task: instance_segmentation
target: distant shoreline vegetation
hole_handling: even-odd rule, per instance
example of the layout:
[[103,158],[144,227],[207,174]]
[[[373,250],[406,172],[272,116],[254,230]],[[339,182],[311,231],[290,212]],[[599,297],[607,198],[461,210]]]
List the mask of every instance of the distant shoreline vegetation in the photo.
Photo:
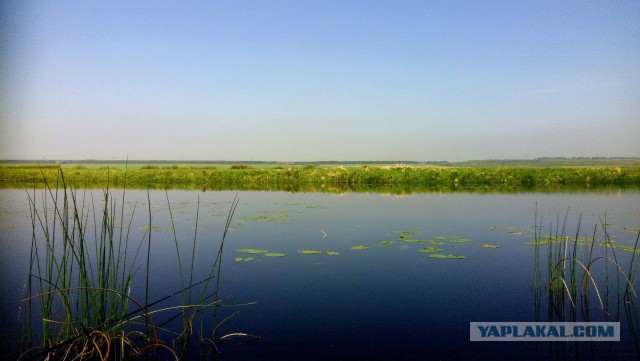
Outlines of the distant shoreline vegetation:
[[418,161],[396,160],[374,161],[310,161],[306,162],[298,161],[283,162],[278,161],[230,160],[110,160],[85,159],[81,160],[0,160],[0,165],[33,164],[54,165],[88,165],[103,166],[108,165],[113,166],[134,165],[151,165],[164,166],[187,165],[209,166],[213,165],[220,166],[228,166],[236,164],[248,164],[260,167],[295,166],[314,165],[324,166],[383,165],[394,165],[399,164],[415,166],[427,166],[484,167],[507,166],[534,166],[538,167],[557,166],[605,166],[640,167],[640,158],[636,157],[542,157],[533,159],[495,159],[459,161],[454,162],[446,161]]
[[[527,190],[550,190],[565,188],[640,187],[640,160],[636,158],[617,158],[617,164],[610,158],[602,158],[591,164],[582,166],[549,165],[543,166],[465,166],[438,165],[419,163],[389,164],[373,162],[309,163],[296,165],[268,162],[254,162],[250,163],[224,162],[181,163],[155,162],[146,164],[138,162],[121,163],[113,164],[84,162],[58,164],[14,163],[4,162],[0,164],[0,188],[25,188],[44,185],[44,178],[53,188],[60,180],[61,169],[66,182],[76,187],[85,187],[89,188],[109,186],[133,188],[224,190],[266,190],[335,192],[348,191],[376,191],[407,192],[442,190],[460,190],[472,188],[522,191]],[[612,166],[601,165],[605,160],[616,165]]]

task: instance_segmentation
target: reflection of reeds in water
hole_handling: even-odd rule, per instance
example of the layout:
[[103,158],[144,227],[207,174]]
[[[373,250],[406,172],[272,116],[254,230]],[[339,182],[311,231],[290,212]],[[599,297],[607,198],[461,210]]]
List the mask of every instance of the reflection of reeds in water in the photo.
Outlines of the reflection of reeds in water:
[[[130,237],[136,204],[129,215],[124,215],[126,187],[119,201],[108,187],[103,190],[101,200],[95,200],[92,193],[74,189],[66,182],[64,173],[60,170],[54,184],[47,182],[40,196],[35,190],[27,192],[30,206],[32,233],[29,274],[26,280],[22,317],[21,345],[23,349],[22,359],[103,359],[115,360],[146,354],[166,354],[187,359],[194,321],[200,316],[200,340],[218,341],[228,335],[216,339],[213,334],[208,338],[204,331],[202,311],[215,308],[223,301],[218,298],[218,283],[211,283],[212,279],[220,276],[222,250],[229,226],[238,203],[237,197],[232,203],[216,257],[206,277],[198,282],[194,282],[194,260],[198,227],[197,220],[190,252],[192,257],[187,275],[183,273],[181,254],[171,213],[171,218],[181,283],[177,290],[158,300],[150,300],[151,212],[148,227],[137,242]],[[132,296],[134,270],[138,268],[146,247],[145,287],[140,302]],[[167,330],[164,326],[176,317],[171,317],[162,324],[154,323],[154,317],[177,310],[181,330]],[[156,308],[160,303],[179,294],[181,299],[180,306]],[[158,335],[164,330],[173,335],[170,342]],[[256,338],[247,334],[246,339]],[[199,287],[199,294],[193,293]]]
[[[608,232],[606,218],[600,220],[600,226],[595,225],[590,238],[580,237],[581,219],[578,220],[575,236],[567,236],[566,229],[568,210],[563,219],[559,215],[547,234],[541,233],[542,218],[538,219],[537,208],[534,239],[534,313],[537,321],[562,322],[580,322],[599,321],[620,322],[622,310],[625,314],[627,327],[633,338],[637,356],[640,356],[640,322],[638,297],[634,285],[640,277],[638,272],[639,260],[635,253],[639,253],[640,231],[636,237],[633,248],[625,246],[624,251],[631,252],[630,261],[618,256],[612,238]],[[545,287],[548,293],[546,308],[547,312],[546,320],[542,318],[541,311],[544,307],[542,294]],[[541,254],[546,254],[547,267],[544,273],[542,266]],[[604,253],[595,251],[599,248],[604,248]],[[598,235],[604,236],[599,240]],[[547,277],[546,283],[543,276]]]

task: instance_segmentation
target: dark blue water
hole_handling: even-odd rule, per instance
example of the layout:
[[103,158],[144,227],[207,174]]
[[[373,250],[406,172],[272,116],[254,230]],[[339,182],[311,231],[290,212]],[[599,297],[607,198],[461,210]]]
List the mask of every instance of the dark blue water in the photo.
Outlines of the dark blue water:
[[[531,242],[538,222],[538,232],[555,232],[564,225],[566,235],[591,237],[606,217],[607,231],[617,244],[633,245],[640,223],[640,191],[500,194],[444,193],[397,195],[350,193],[340,194],[265,192],[238,192],[240,201],[225,241],[218,296],[228,297],[216,314],[217,321],[236,312],[240,313],[222,325],[216,335],[239,332],[261,336],[261,341],[239,346],[219,344],[223,360],[257,359],[528,359],[633,359],[639,356],[624,313],[611,306],[608,314],[593,306],[592,320],[621,321],[624,335],[619,343],[499,342],[469,342],[469,321],[548,321],[546,289],[537,308],[534,293],[534,247],[525,243]],[[172,191],[168,193],[184,270],[190,268],[192,243],[195,235],[194,281],[207,277],[221,241],[225,220],[236,192]],[[16,326],[17,310],[27,269],[31,227],[26,194],[19,190],[0,190],[0,240],[2,248],[2,321],[7,332]],[[180,277],[169,209],[164,191],[150,192],[152,215],[150,301],[180,288]],[[132,247],[148,242],[143,229],[148,223],[147,191],[127,191],[126,222],[136,204],[129,240]],[[417,250],[429,246],[441,248],[440,254],[464,255],[465,259],[435,259]],[[268,257],[236,252],[246,247],[287,254],[283,257]],[[629,264],[632,253],[617,250],[619,265]],[[144,283],[144,261],[140,258],[135,283]],[[322,254],[299,254],[302,249],[320,250]],[[430,240],[436,244],[407,242],[410,237],[414,240]],[[252,262],[236,262],[237,257],[254,257]],[[484,243],[500,247],[493,249],[479,247]],[[369,246],[367,250],[352,250],[357,245]],[[392,246],[381,246],[380,241],[393,241]],[[205,327],[213,314],[205,312]],[[175,297],[165,307],[179,303]],[[327,256],[324,251],[340,253]],[[134,294],[142,288],[134,285]],[[597,253],[605,248],[595,247]]]

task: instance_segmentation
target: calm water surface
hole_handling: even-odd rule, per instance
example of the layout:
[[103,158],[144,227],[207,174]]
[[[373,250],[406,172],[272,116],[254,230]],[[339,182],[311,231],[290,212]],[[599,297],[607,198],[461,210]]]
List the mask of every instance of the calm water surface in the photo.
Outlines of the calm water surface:
[[[373,193],[326,194],[322,193],[169,191],[168,195],[184,264],[190,257],[197,212],[196,280],[206,276],[220,244],[227,212],[236,193],[240,200],[224,248],[219,296],[232,296],[218,312],[218,319],[239,311],[238,315],[223,325],[218,333],[244,332],[261,336],[263,340],[249,345],[221,347],[224,360],[251,359],[496,359],[635,359],[639,355],[624,314],[609,314],[606,320],[623,322],[623,340],[618,343],[565,344],[548,342],[469,342],[469,321],[547,321],[546,290],[537,314],[534,295],[534,247],[525,243],[533,241],[536,208],[540,233],[555,231],[558,216],[563,223],[567,211],[566,234],[575,236],[580,221],[580,235],[592,237],[594,228],[606,219],[609,234],[620,244],[633,246],[640,223],[640,191],[613,191],[558,193],[433,193],[398,196]],[[31,224],[26,193],[22,190],[0,190],[0,223],[2,300],[3,348],[9,349],[18,318],[17,311],[28,265]],[[152,236],[151,240],[152,300],[179,289],[179,272],[168,204],[163,191],[151,191]],[[136,246],[143,238],[148,219],[147,191],[126,191],[126,219],[134,212],[130,243]],[[435,259],[417,251],[428,246],[441,248],[440,254],[464,255],[465,259]],[[267,257],[236,252],[247,247],[287,254],[283,257]],[[633,253],[618,251],[619,264],[628,264]],[[297,253],[304,249],[338,252],[334,255]],[[597,306],[592,313],[595,322],[604,320]],[[86,191],[87,200],[92,193],[98,204],[101,191]],[[139,266],[136,282],[141,282],[145,267]],[[238,262],[237,257],[254,257],[254,261]],[[483,242],[500,247],[493,249],[479,247]],[[352,250],[357,245],[369,246],[367,250]],[[380,241],[394,241],[390,246],[379,245]],[[421,239],[432,243],[409,242]]]

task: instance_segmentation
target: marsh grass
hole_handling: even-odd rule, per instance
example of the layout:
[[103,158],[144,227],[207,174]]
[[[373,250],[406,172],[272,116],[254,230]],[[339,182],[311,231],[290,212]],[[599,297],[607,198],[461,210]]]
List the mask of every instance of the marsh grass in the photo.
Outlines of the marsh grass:
[[[538,220],[536,211],[534,266],[534,290],[536,318],[540,319],[542,293],[545,286],[548,293],[547,311],[549,321],[586,321],[607,320],[611,317],[618,318],[621,313],[621,305],[634,308],[639,298],[634,287],[639,278],[637,254],[640,237],[640,231],[636,237],[630,258],[627,254],[622,257],[616,253],[616,248],[612,246],[614,241],[609,233],[606,217],[592,228],[589,245],[584,243],[584,237],[580,237],[581,216],[578,220],[575,235],[568,236],[566,227],[569,211],[565,212],[564,219],[558,214],[554,225],[550,225],[548,234],[544,235],[539,231],[542,219]],[[543,257],[546,257],[546,273],[542,269]],[[543,275],[546,274],[547,278],[545,283]]]
[[[546,233],[542,232],[543,218],[538,219],[537,205],[536,208],[534,231],[534,276],[533,283],[535,320],[541,322],[620,322],[621,340],[634,348],[630,354],[624,351],[623,359],[640,359],[640,309],[635,285],[640,277],[637,253],[640,239],[640,232],[637,233],[633,246],[618,254],[612,246],[614,239],[609,233],[606,216],[590,230],[590,237],[579,236],[582,227],[581,215],[578,219],[575,234],[569,235],[567,229],[568,209],[563,218],[559,214]],[[618,359],[622,355],[612,356],[613,343],[591,342],[563,342],[558,345],[554,342],[539,347],[548,349],[557,358],[580,358],[582,354],[587,359]],[[585,238],[590,238],[590,243],[585,242]]]
[[[203,311],[210,310],[214,314],[223,301],[218,294],[218,284],[221,273],[221,258],[228,229],[238,203],[237,196],[232,202],[216,256],[204,279],[196,281],[194,259],[196,253],[199,206],[198,200],[193,240],[187,254],[192,258],[185,263],[183,250],[179,247],[169,199],[167,195],[177,257],[180,285],[176,290],[158,299],[150,299],[150,265],[153,261],[151,237],[152,222],[149,192],[147,192],[149,223],[140,239],[132,239],[132,226],[137,207],[137,202],[130,212],[125,212],[126,185],[120,199],[107,186],[96,200],[92,191],[74,189],[65,177],[61,168],[52,184],[44,175],[45,188],[27,191],[30,210],[32,231],[29,270],[25,284],[25,294],[21,309],[22,324],[20,338],[22,352],[21,359],[76,360],[116,360],[144,355],[167,355],[173,359],[187,359],[192,348],[195,327],[198,341],[209,340],[216,355],[216,344],[232,336],[215,337],[215,332],[222,322],[217,323],[209,311],[206,318]],[[134,284],[134,272],[144,269],[144,285]],[[179,295],[180,305],[159,307],[163,302]],[[234,333],[233,339],[256,340],[256,336]],[[167,325],[175,325],[174,319],[180,320],[178,329],[166,329]],[[157,324],[161,314],[166,320]],[[183,263],[189,265],[183,270]]]

